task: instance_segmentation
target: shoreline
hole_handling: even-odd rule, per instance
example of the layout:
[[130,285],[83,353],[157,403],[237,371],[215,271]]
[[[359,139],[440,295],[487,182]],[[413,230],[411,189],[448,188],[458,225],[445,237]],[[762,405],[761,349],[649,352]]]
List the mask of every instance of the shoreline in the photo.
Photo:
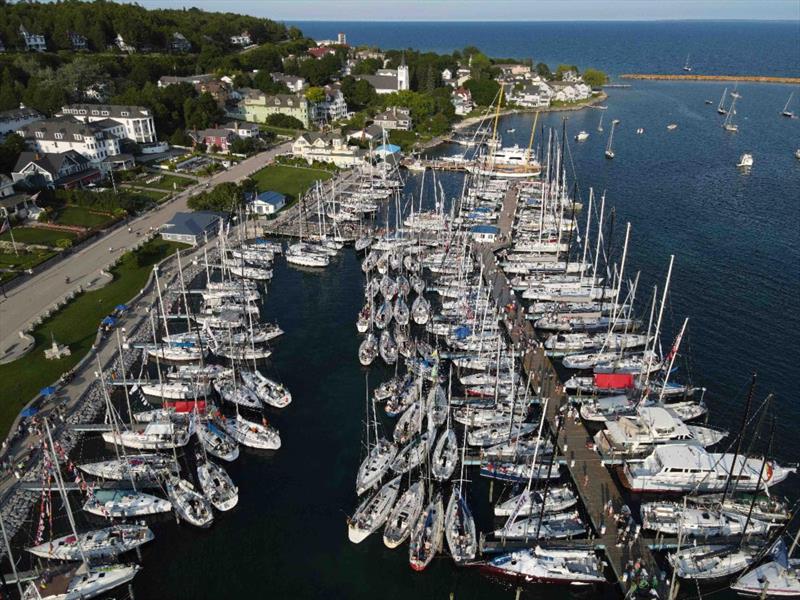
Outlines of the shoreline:
[[[603,90],[600,93],[584,102],[575,105],[554,107],[550,106],[538,108],[511,108],[500,111],[499,116],[502,117],[515,114],[520,114],[540,112],[568,112],[581,110],[592,107],[606,100],[608,96]],[[469,117],[453,125],[451,132],[444,136],[438,136],[424,143],[414,146],[417,152],[431,149],[448,142],[450,135],[476,124],[494,118],[494,115],[487,115]]]
[[765,76],[743,75],[739,76],[727,75],[671,74],[621,74],[618,79],[625,80],[662,80],[706,81],[715,82],[719,81],[728,82],[774,83],[781,84],[791,84],[796,85],[800,84],[800,77],[783,77]]

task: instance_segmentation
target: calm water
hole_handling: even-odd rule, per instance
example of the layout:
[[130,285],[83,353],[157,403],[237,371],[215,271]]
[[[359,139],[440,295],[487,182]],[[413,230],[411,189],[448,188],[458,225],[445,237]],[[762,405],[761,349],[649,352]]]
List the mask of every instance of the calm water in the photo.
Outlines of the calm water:
[[[632,223],[629,273],[642,270],[641,290],[663,281],[670,253],[676,256],[671,297],[664,321],[668,340],[686,315],[691,318],[684,348],[690,359],[679,372],[708,387],[712,424],[736,429],[750,372],[759,372],[758,399],[774,391],[778,416],[776,453],[783,462],[800,460],[800,441],[795,433],[800,411],[793,381],[800,358],[797,341],[800,330],[800,163],[792,154],[800,144],[800,121],[779,117],[790,87],[739,85],[739,134],[726,134],[714,109],[723,87],[711,84],[637,83],[630,90],[610,90],[604,135],[596,131],[601,110],[568,113],[568,137],[585,128],[592,136],[585,144],[570,143],[570,158],[584,198],[589,185],[604,191],[617,213],[616,240],[623,236],[625,220]],[[266,301],[265,316],[278,320],[287,333],[277,344],[268,370],[282,377],[294,394],[294,404],[269,418],[280,428],[284,446],[274,455],[244,451],[238,462],[226,467],[240,488],[240,505],[204,532],[166,519],[154,526],[156,540],[143,551],[143,571],[134,584],[137,600],[249,598],[446,598],[454,591],[456,599],[513,598],[514,591],[470,570],[457,570],[442,556],[422,575],[409,570],[406,547],[389,552],[376,534],[357,547],[347,541],[345,517],[355,507],[354,476],[359,463],[366,372],[358,366],[355,320],[362,301],[362,275],[353,250],[346,250],[326,271],[311,273],[290,269],[279,259]],[[613,71],[662,70],[682,60],[686,50],[705,55],[741,63],[741,70],[775,74],[797,73],[798,54],[789,52],[794,41],[775,35],[771,45],[758,42],[787,26],[668,24],[603,24],[593,43],[576,41],[563,23],[560,36],[534,24],[504,28],[437,24],[438,40],[433,41],[433,25],[308,25],[303,29],[320,37],[344,29],[353,41],[447,49],[473,43],[494,54],[548,53],[540,58],[597,65]],[[507,142],[528,143],[531,119],[529,114],[505,118],[501,124]],[[488,489],[484,481],[474,481],[469,496],[482,529],[488,528]],[[616,160],[608,161],[602,155],[612,118],[621,119],[615,137]],[[564,599],[564,589],[532,587],[522,597]],[[755,156],[755,167],[745,176],[733,166],[745,150]],[[459,176],[442,176],[449,194],[460,191]],[[371,387],[389,375],[383,367],[369,372]],[[796,498],[800,494],[797,476],[782,491]],[[562,115],[548,114],[544,125],[560,126]],[[672,44],[659,46],[654,41],[675,34]],[[410,178],[408,191],[419,189],[419,178]],[[603,593],[587,591],[576,597],[595,598]],[[636,45],[640,39],[649,39],[649,50]],[[606,64],[597,60],[605,43]],[[675,132],[665,130],[670,122],[679,124]],[[625,46],[631,55],[620,58]]]
[[489,56],[527,58],[554,66],[560,63],[575,64],[581,68],[595,67],[614,75],[631,72],[658,73],[680,73],[688,53],[695,73],[748,74],[796,76],[800,73],[800,27],[797,22],[697,22],[465,22],[437,23],[294,22],[305,34],[317,39],[336,37],[337,32],[346,32],[350,45],[375,45],[387,49],[410,48],[445,53],[471,45],[478,47]]

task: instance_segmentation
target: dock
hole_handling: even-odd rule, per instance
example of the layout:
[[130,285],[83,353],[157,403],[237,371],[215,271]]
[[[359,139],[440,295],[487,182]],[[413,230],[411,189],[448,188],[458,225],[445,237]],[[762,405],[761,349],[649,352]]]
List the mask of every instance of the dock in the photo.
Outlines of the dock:
[[417,168],[432,169],[439,171],[461,172],[465,172],[473,165],[473,161],[465,160],[448,160],[436,159],[420,158],[413,161],[400,163],[404,166],[408,167],[412,162]]
[[[602,549],[613,572],[622,593],[627,593],[624,575],[629,561],[639,562],[651,576],[655,575],[662,583],[661,571],[648,544],[638,536],[623,544],[617,544],[620,534],[615,519],[606,512],[610,503],[617,515],[626,503],[620,489],[603,460],[593,449],[591,434],[580,417],[570,418],[559,410],[569,405],[569,399],[557,372],[544,350],[530,321],[524,318],[524,311],[511,309],[509,305],[515,300],[507,277],[498,267],[494,252],[501,248],[511,237],[517,202],[517,184],[511,184],[506,194],[498,223],[500,230],[500,242],[492,246],[476,244],[474,248],[482,263],[485,282],[491,290],[498,305],[506,307],[504,323],[513,347],[524,351],[522,363],[524,374],[538,393],[542,403],[548,398],[545,419],[552,438],[558,433],[557,444],[593,530],[589,541],[595,546]],[[658,589],[659,597],[665,597],[664,590]]]

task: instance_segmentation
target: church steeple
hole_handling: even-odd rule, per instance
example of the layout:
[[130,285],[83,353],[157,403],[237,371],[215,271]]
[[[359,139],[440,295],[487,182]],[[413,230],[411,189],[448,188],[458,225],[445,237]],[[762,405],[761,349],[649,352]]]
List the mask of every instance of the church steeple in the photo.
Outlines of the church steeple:
[[397,90],[399,91],[410,90],[410,82],[409,69],[405,61],[405,56],[404,51],[401,56],[401,62],[397,70]]

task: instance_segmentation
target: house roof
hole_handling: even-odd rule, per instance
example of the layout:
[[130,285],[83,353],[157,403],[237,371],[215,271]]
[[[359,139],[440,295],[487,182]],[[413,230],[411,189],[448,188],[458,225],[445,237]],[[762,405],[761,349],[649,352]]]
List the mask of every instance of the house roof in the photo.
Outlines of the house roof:
[[[62,111],[66,114],[80,114],[76,111],[86,110],[86,116],[95,116],[92,111],[99,111],[100,115],[114,119],[125,118],[139,118],[152,116],[150,110],[144,107],[135,105],[119,105],[97,104],[81,103],[83,104],[70,104],[62,107]],[[101,114],[108,111],[107,115]],[[122,113],[128,113],[124,116]]]
[[375,115],[374,119],[375,121],[410,120],[410,113],[409,109],[395,106]]
[[85,164],[91,162],[78,152],[71,150],[59,153],[48,153],[32,152],[28,151],[20,153],[13,171],[16,173],[20,172],[32,162],[42,169],[50,173],[53,177],[57,177],[65,162],[69,162],[73,164]]
[[85,123],[71,117],[60,117],[51,119],[42,120],[22,126],[18,131],[22,132],[23,137],[32,139],[35,138],[37,133],[42,133],[41,139],[52,140],[57,139],[55,134],[60,134],[63,141],[74,141],[73,135],[78,135],[82,137],[87,137],[102,138],[107,136],[102,127],[97,126],[95,123]]
[[334,50],[328,47],[318,47],[314,48],[310,48],[307,53],[318,59],[321,58],[327,54],[336,52]]
[[245,121],[231,121],[225,124],[221,127],[224,129],[233,131],[237,129],[240,130],[258,130],[258,124]]
[[470,230],[472,233],[491,234],[497,235],[499,232],[499,228],[495,226],[489,225],[475,225]]
[[197,211],[195,212],[179,212],[174,215],[172,219],[163,225],[163,228],[167,230],[167,233],[179,235],[192,235],[196,236],[201,235],[211,226],[218,222],[222,217],[221,213],[210,211]]
[[269,204],[273,206],[277,206],[285,204],[286,196],[278,192],[272,191],[265,191],[257,194],[256,200]]
[[42,118],[43,116],[40,112],[32,108],[22,107],[22,108],[0,111],[0,123],[8,121],[12,121],[35,118]]
[[359,75],[356,79],[366,81],[376,89],[384,89],[397,90],[398,86],[398,80],[397,76],[381,75]]

